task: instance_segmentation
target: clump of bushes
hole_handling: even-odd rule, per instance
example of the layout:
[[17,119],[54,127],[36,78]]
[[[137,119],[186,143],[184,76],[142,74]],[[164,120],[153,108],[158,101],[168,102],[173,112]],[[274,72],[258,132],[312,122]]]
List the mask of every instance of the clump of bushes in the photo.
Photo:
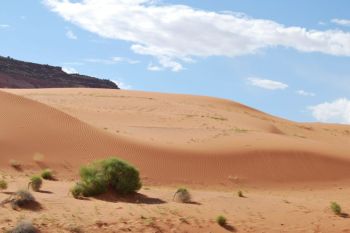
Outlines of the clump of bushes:
[[173,199],[174,200],[178,202],[185,203],[191,202],[191,196],[189,192],[186,188],[179,188],[175,193]]
[[2,179],[0,181],[0,190],[4,190],[8,188],[8,185],[6,181]]
[[43,179],[48,180],[52,180],[54,179],[53,172],[51,169],[46,169],[42,171],[41,176]]
[[22,221],[18,223],[16,227],[9,231],[7,232],[10,233],[37,233],[38,231],[30,221]]
[[81,181],[76,184],[71,190],[72,195],[77,198],[82,197],[86,197],[98,195],[106,192],[110,189],[114,191],[119,194],[129,194],[139,190],[142,186],[139,175],[139,171],[134,167],[126,162],[115,158],[109,158],[109,159],[98,161],[91,164],[87,166],[81,167],[80,173]]
[[225,217],[221,215],[216,218],[216,222],[221,226],[225,226],[227,224],[227,220],[226,217]]
[[41,177],[36,175],[37,176],[32,176],[30,180],[29,185],[33,190],[33,191],[37,191],[36,192],[40,190],[41,187],[43,182]]
[[341,215],[341,207],[338,203],[334,202],[332,202],[331,205],[331,210],[332,210],[334,214],[339,215]]
[[242,191],[240,189],[237,193],[238,197],[242,197],[241,198],[245,197]]

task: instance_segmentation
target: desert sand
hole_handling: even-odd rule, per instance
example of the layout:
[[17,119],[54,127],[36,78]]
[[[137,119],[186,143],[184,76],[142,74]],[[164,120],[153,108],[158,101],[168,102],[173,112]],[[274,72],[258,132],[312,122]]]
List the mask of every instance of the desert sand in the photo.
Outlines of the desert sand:
[[[116,90],[92,89],[41,89],[11,90],[0,90],[0,171],[11,183],[9,190],[15,191],[18,185],[25,185],[27,176],[47,167],[54,169],[59,181],[45,183],[44,189],[49,193],[36,193],[38,199],[43,206],[42,210],[17,213],[8,208],[1,209],[0,224],[4,229],[15,223],[23,214],[40,226],[43,232],[69,232],[69,224],[79,225],[87,232],[125,232],[224,232],[228,231],[249,232],[350,232],[350,219],[333,215],[329,207],[331,200],[342,204],[344,212],[350,211],[350,202],[348,198],[350,179],[350,126],[343,125],[312,123],[298,123],[275,117],[232,101],[208,97]],[[134,164],[140,171],[145,187],[131,200],[120,200],[113,197],[77,201],[68,195],[69,188],[77,178],[79,167],[90,161],[110,156],[117,156]],[[178,186],[185,186],[193,190],[195,204],[186,205],[172,202],[172,195]],[[227,216],[230,226],[226,229],[218,226],[214,220],[219,213]],[[21,163],[22,171],[15,171],[9,164],[12,159]],[[237,198],[238,189],[247,193],[247,198]],[[0,198],[6,197],[7,193],[0,193]]]

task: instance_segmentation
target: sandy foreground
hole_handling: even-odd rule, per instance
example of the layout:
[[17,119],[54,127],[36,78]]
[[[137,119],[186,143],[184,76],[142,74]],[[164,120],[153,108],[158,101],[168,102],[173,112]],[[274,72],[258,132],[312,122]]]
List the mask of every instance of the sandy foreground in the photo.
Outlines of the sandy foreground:
[[[272,116],[232,101],[207,97],[113,90],[91,89],[32,89],[26,90],[0,90],[0,174],[10,182],[9,190],[0,194],[0,200],[28,182],[27,177],[46,167],[53,168],[59,181],[45,182],[43,189],[48,192],[34,194],[42,206],[37,210],[13,211],[8,205],[0,209],[0,227],[5,230],[12,226],[21,218],[31,219],[44,232],[72,232],[72,225],[78,226],[85,232],[240,232],[350,232],[350,220],[345,213],[342,217],[333,215],[329,207],[331,201],[337,201],[343,208],[344,213],[350,210],[349,188],[350,180],[350,126],[312,123],[296,123]],[[140,169],[144,187],[138,195],[127,200],[116,197],[100,197],[96,199],[76,200],[67,194],[77,177],[79,167],[87,162],[116,155],[130,162]],[[178,186],[187,186],[192,192],[195,204],[183,204],[172,202],[172,195]],[[229,224],[226,228],[219,227],[214,221],[219,214],[227,216]],[[8,164],[14,160],[20,162],[22,171],[16,171]],[[243,190],[247,198],[237,198],[237,190]]]

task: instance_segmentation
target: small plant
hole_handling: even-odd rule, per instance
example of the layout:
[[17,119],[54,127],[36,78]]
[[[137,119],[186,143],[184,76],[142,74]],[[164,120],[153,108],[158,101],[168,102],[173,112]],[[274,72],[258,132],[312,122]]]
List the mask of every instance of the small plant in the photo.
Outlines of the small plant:
[[73,197],[77,199],[79,199],[83,197],[84,196],[85,188],[83,184],[81,183],[76,183],[76,184],[73,188],[72,187],[70,191]]
[[173,199],[174,200],[178,202],[185,203],[187,203],[191,201],[191,196],[189,192],[186,188],[179,188],[175,193]]
[[223,216],[221,215],[216,218],[216,222],[221,226],[225,226],[227,223],[227,219]]
[[332,210],[334,214],[339,215],[341,215],[341,207],[338,203],[334,202],[332,202],[331,205],[331,210]]
[[36,228],[34,226],[30,221],[22,221],[18,223],[16,227],[9,231],[7,232],[12,233],[36,233],[38,232]]
[[237,193],[238,197],[242,197],[241,198],[245,197],[242,191],[240,189]]
[[35,153],[37,154],[34,154],[33,159],[36,163],[42,163],[44,160],[44,155],[39,153]]
[[20,162],[16,160],[10,160],[9,162],[12,167],[17,170],[21,170],[21,166],[22,166]]
[[8,188],[8,185],[6,181],[1,179],[0,182],[0,190],[4,190]]
[[48,180],[52,180],[54,179],[53,175],[53,171],[50,169],[46,169],[42,171],[41,176],[42,178]]
[[31,193],[29,191],[25,190],[20,190],[18,191],[10,196],[10,197],[1,202],[1,205],[3,205],[7,203],[10,203],[13,209],[17,209],[20,207],[24,207],[34,203],[36,203],[35,199]]
[[32,176],[28,185],[34,190],[32,191],[37,191],[35,192],[39,191],[42,185],[42,178],[39,176]]

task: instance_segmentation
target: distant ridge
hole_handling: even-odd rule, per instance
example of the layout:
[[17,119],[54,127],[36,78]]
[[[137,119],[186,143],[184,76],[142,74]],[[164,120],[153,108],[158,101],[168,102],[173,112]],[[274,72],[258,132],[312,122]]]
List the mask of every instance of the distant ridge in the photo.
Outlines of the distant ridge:
[[61,67],[39,64],[17,60],[10,57],[6,57],[0,56],[0,88],[70,88],[68,87],[95,88],[120,89],[113,81],[77,74],[69,74],[64,72]]

